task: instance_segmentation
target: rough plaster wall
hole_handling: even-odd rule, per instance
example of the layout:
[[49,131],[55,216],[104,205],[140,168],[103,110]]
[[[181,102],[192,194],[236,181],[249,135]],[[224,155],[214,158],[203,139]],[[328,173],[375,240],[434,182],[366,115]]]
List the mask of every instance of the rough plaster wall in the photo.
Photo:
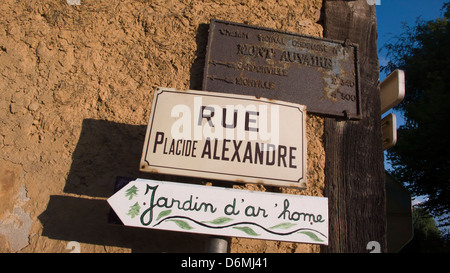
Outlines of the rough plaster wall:
[[[109,208],[104,200],[112,194],[115,176],[150,177],[137,171],[153,92],[158,85],[181,89],[200,89],[201,85],[209,19],[215,18],[316,36],[322,36],[322,28],[318,23],[322,0],[251,1],[245,0],[203,1],[172,0],[160,1],[130,0],[83,0],[80,5],[69,6],[66,1],[42,0],[19,1],[5,0],[0,2],[0,222],[0,252],[70,252],[66,247],[70,241],[79,241],[81,252],[177,252],[202,251],[206,236],[144,230],[107,224]],[[292,189],[272,188],[268,190],[298,194],[322,196],[324,156],[322,144],[323,122],[321,118],[309,115],[307,119],[308,149],[308,190],[301,192]],[[319,246],[232,238],[230,252],[317,252]],[[247,185],[251,189],[267,190],[263,186]]]

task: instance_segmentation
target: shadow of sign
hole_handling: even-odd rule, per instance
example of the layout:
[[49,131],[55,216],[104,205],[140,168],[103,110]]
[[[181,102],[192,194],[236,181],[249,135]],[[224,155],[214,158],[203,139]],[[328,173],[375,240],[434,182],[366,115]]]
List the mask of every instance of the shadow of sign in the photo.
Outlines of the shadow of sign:
[[209,29],[209,24],[203,24],[199,24],[199,25],[196,37],[197,51],[196,49],[195,55],[196,57],[191,67],[190,85],[189,89],[194,90],[202,90],[203,74],[204,70],[206,50],[208,33]]
[[[186,182],[186,178],[164,175],[139,172],[139,163],[145,136],[146,125],[133,125],[111,122],[102,120],[87,119],[83,121],[81,133],[76,147],[72,157],[72,163],[64,190],[65,193],[71,193],[87,197],[89,198],[57,195],[52,195],[45,211],[38,217],[43,226],[43,235],[53,239],[72,241],[83,243],[131,248],[133,252],[203,252],[207,236],[183,233],[142,229],[107,223],[110,209],[106,199],[113,194],[116,177],[138,177],[152,179]],[[202,181],[189,179],[189,182],[199,183]]]
[[110,197],[113,193],[115,177],[120,176],[136,177],[142,175],[139,171],[139,163],[145,134],[146,126],[132,125],[117,123],[101,120],[87,119],[83,121],[81,134],[73,155],[73,159],[71,167],[65,187],[64,192],[95,197]]
[[108,224],[107,218],[110,208],[106,201],[101,200],[52,195],[50,199],[47,210],[38,217],[44,228],[43,235],[53,239],[72,241],[100,245],[115,246],[129,248],[134,252],[203,252],[207,236],[184,233],[154,230],[144,229],[112,224]]

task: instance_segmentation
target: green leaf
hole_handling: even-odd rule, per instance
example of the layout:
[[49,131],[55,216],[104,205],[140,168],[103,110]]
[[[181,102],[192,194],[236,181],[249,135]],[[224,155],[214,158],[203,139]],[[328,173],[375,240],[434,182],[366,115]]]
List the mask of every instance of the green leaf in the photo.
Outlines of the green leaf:
[[233,227],[233,228],[244,232],[249,235],[254,236],[258,236],[261,234],[258,234],[252,229],[248,227]]
[[137,201],[135,204],[131,206],[127,214],[131,216],[131,218],[133,218],[138,215],[140,210],[140,207]]
[[156,221],[163,217],[164,217],[168,215],[173,211],[171,210],[167,210],[160,212],[157,218],[156,217]]
[[125,196],[130,198],[128,199],[131,200],[136,194],[137,196],[138,189],[134,184],[132,187],[127,190],[126,191]]
[[187,222],[180,220],[168,220],[174,222],[181,228],[185,230],[190,230],[194,228],[190,226]]
[[228,222],[233,220],[232,218],[224,217],[221,217],[217,218],[211,221],[205,221],[202,223],[210,223],[216,225],[224,224]]
[[287,229],[292,227],[297,225],[295,224],[294,224],[288,222],[284,222],[286,223],[281,223],[272,227],[268,228],[271,229]]
[[317,235],[312,232],[308,231],[303,231],[298,233],[304,234],[311,238],[314,241],[318,242],[322,242],[324,240],[321,240],[321,239],[317,237]]

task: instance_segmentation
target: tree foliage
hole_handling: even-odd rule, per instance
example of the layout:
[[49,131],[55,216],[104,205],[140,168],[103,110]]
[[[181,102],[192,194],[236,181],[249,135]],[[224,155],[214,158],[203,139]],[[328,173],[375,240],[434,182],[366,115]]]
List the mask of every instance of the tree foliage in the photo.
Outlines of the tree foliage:
[[440,232],[436,225],[434,220],[428,212],[420,207],[414,208],[412,217],[413,219],[414,236],[412,240],[399,252],[404,253],[421,253],[444,252],[449,252],[448,245],[447,246],[448,240],[444,237],[442,237]]
[[390,60],[387,65],[382,67],[381,71],[391,72],[397,68],[404,70],[406,75],[406,95],[404,100],[395,108],[404,114],[406,125],[399,127],[397,145],[388,151],[387,159],[391,161],[393,171],[392,175],[402,182],[406,184],[414,196],[428,195],[429,199],[423,205],[432,215],[441,219],[440,226],[450,226],[449,208],[450,202],[449,184],[450,140],[450,115],[449,111],[450,99],[450,26],[449,22],[450,14],[450,2],[443,5],[444,17],[426,22],[418,19],[414,27],[404,26],[404,34],[394,38],[394,42],[388,43],[381,49],[387,51],[386,55]]

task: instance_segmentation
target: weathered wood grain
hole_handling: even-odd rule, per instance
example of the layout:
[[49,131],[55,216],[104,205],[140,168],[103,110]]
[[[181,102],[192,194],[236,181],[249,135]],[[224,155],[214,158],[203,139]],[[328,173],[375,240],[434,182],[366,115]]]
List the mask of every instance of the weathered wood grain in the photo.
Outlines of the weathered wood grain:
[[380,101],[378,86],[378,80],[379,72],[376,41],[377,33],[375,5],[369,6],[366,0],[348,1],[338,1],[324,0],[324,34],[326,38],[352,42],[359,45],[359,59],[361,91],[361,101],[363,118],[359,121],[341,120],[326,117],[324,126],[325,132],[324,141],[326,157],[325,176],[325,194],[329,199],[329,213],[330,217],[329,236],[329,246],[323,247],[322,252],[368,252],[367,247],[368,242],[373,241],[379,242],[381,246],[381,253],[387,250],[386,237],[385,185],[381,133]]

